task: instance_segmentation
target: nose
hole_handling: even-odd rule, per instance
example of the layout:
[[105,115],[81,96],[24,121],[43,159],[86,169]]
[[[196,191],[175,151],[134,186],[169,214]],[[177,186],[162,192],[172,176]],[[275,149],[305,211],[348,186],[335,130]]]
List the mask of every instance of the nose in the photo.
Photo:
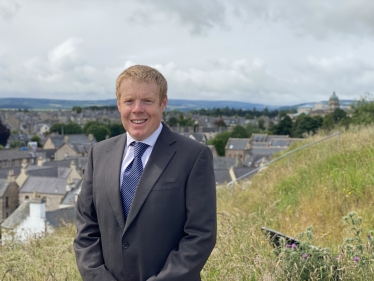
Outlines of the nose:
[[132,110],[132,112],[136,113],[137,112],[142,112],[144,111],[141,101],[139,101],[137,100],[134,104]]

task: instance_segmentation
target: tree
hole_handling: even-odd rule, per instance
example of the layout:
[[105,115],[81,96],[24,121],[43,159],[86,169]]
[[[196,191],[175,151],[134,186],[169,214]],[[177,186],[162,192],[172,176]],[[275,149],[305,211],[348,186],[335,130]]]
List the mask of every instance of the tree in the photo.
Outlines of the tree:
[[179,120],[180,127],[181,126],[193,126],[195,125],[195,121],[189,117],[188,118],[184,118],[181,120]]
[[230,132],[226,132],[218,134],[217,133],[216,137],[208,141],[208,144],[213,145],[214,145],[217,151],[217,152],[220,156],[224,156],[225,154],[225,147],[229,138],[230,138]]
[[108,127],[110,131],[110,137],[112,137],[122,134],[126,132],[122,124],[120,123],[115,123],[108,125]]
[[0,150],[4,150],[4,146],[2,145],[0,145]]
[[344,119],[347,115],[347,113],[343,110],[339,108],[336,108],[332,114],[335,124],[337,124],[341,121],[340,120]]
[[174,117],[170,117],[168,121],[167,120],[167,124],[171,127],[176,127],[178,123],[178,119]]
[[8,139],[10,135],[10,131],[6,126],[2,124],[1,119],[0,122],[0,145],[4,146],[5,147],[7,143]]
[[83,127],[83,133],[87,135],[88,135],[87,130],[90,126],[95,124],[96,125],[101,125],[102,123],[95,121],[88,121]]
[[106,136],[110,136],[111,133],[107,126],[106,126],[103,124],[98,125],[96,124],[92,124],[91,126],[87,128],[86,133],[87,134],[93,134],[95,138],[98,142],[106,139]]
[[71,134],[82,134],[83,132],[83,131],[80,125],[76,123],[72,122],[68,122],[70,123],[65,124],[64,129],[64,133],[68,135]]
[[351,117],[348,116],[344,118],[339,122],[339,125],[344,127],[346,130],[350,128],[349,127],[352,122],[352,121]]
[[320,119],[314,118],[308,115],[302,114],[300,115],[299,115],[295,123],[294,122],[293,133],[293,137],[299,138],[303,137],[305,133],[308,134],[315,134],[318,129],[320,126]]
[[370,94],[368,92],[365,96],[360,99],[357,103],[352,105],[353,112],[352,119],[352,123],[357,124],[362,124],[366,125],[374,123],[374,107],[373,96]]
[[72,122],[70,122],[65,124],[61,123],[56,123],[51,126],[49,131],[50,133],[54,132],[56,133],[69,135],[72,134],[82,134],[82,129],[79,124]]
[[335,128],[336,122],[334,120],[333,114],[328,114],[328,116],[327,114],[323,120],[323,123],[322,128],[328,131],[333,130]]
[[220,118],[220,119],[215,120],[214,122],[215,126],[220,127],[227,127],[227,126],[223,119]]
[[271,133],[277,135],[289,135],[290,137],[291,133],[293,124],[291,119],[287,114],[283,114],[283,116],[281,116],[281,119],[278,125],[276,125],[271,129]]
[[79,106],[74,106],[72,109],[72,111],[74,111],[78,114],[80,114],[82,112],[82,108]]
[[258,133],[259,131],[259,129],[255,127],[252,123],[248,123],[246,126],[246,130],[249,137],[252,137],[250,136],[254,133]]
[[57,123],[53,124],[50,128],[49,132],[51,133],[53,132],[61,134],[63,133],[62,130],[62,128],[64,124],[60,123]]
[[39,136],[35,135],[30,139],[30,141],[37,142],[37,146],[40,147],[41,147],[41,140]]
[[265,120],[262,118],[258,118],[257,122],[258,120],[258,128],[261,130],[265,130]]
[[236,125],[233,129],[231,133],[231,136],[229,137],[236,138],[249,138],[249,136],[248,132],[245,128],[240,125]]

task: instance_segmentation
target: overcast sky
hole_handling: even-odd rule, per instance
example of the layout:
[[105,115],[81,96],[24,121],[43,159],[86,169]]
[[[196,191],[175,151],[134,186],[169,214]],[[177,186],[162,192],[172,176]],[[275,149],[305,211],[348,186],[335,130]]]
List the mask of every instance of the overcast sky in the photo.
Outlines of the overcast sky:
[[165,0],[12,0],[0,0],[0,98],[17,97],[92,100],[115,98],[115,79],[126,68],[135,64],[146,64],[158,68],[169,82],[169,99],[228,100],[277,105],[292,105],[300,103],[328,100],[334,90],[340,99],[358,99],[367,92],[374,93],[374,0],[364,0],[191,0],[187,1]]

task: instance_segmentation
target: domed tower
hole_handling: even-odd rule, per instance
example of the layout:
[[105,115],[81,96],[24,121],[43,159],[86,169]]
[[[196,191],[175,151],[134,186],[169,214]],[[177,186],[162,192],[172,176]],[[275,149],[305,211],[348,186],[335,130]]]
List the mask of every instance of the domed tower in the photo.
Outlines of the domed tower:
[[340,108],[340,106],[339,99],[335,93],[334,91],[332,95],[329,99],[328,106],[328,113],[331,113],[335,111],[335,109]]

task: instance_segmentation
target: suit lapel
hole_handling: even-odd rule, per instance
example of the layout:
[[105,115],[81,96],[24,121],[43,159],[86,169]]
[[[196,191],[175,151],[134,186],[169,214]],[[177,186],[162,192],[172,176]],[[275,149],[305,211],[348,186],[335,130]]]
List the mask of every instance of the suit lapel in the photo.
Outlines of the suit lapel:
[[163,172],[176,151],[171,145],[175,140],[169,128],[163,123],[163,128],[156,142],[139,182],[125,226],[124,233],[128,228],[129,226],[135,218],[140,210],[148,195],[157,181],[160,176]]
[[106,187],[110,203],[118,223],[122,229],[124,229],[125,221],[120,191],[120,183],[119,183],[123,154],[126,143],[126,134],[122,134],[124,135],[116,141],[114,145],[110,146],[105,157],[106,161],[105,178]]

